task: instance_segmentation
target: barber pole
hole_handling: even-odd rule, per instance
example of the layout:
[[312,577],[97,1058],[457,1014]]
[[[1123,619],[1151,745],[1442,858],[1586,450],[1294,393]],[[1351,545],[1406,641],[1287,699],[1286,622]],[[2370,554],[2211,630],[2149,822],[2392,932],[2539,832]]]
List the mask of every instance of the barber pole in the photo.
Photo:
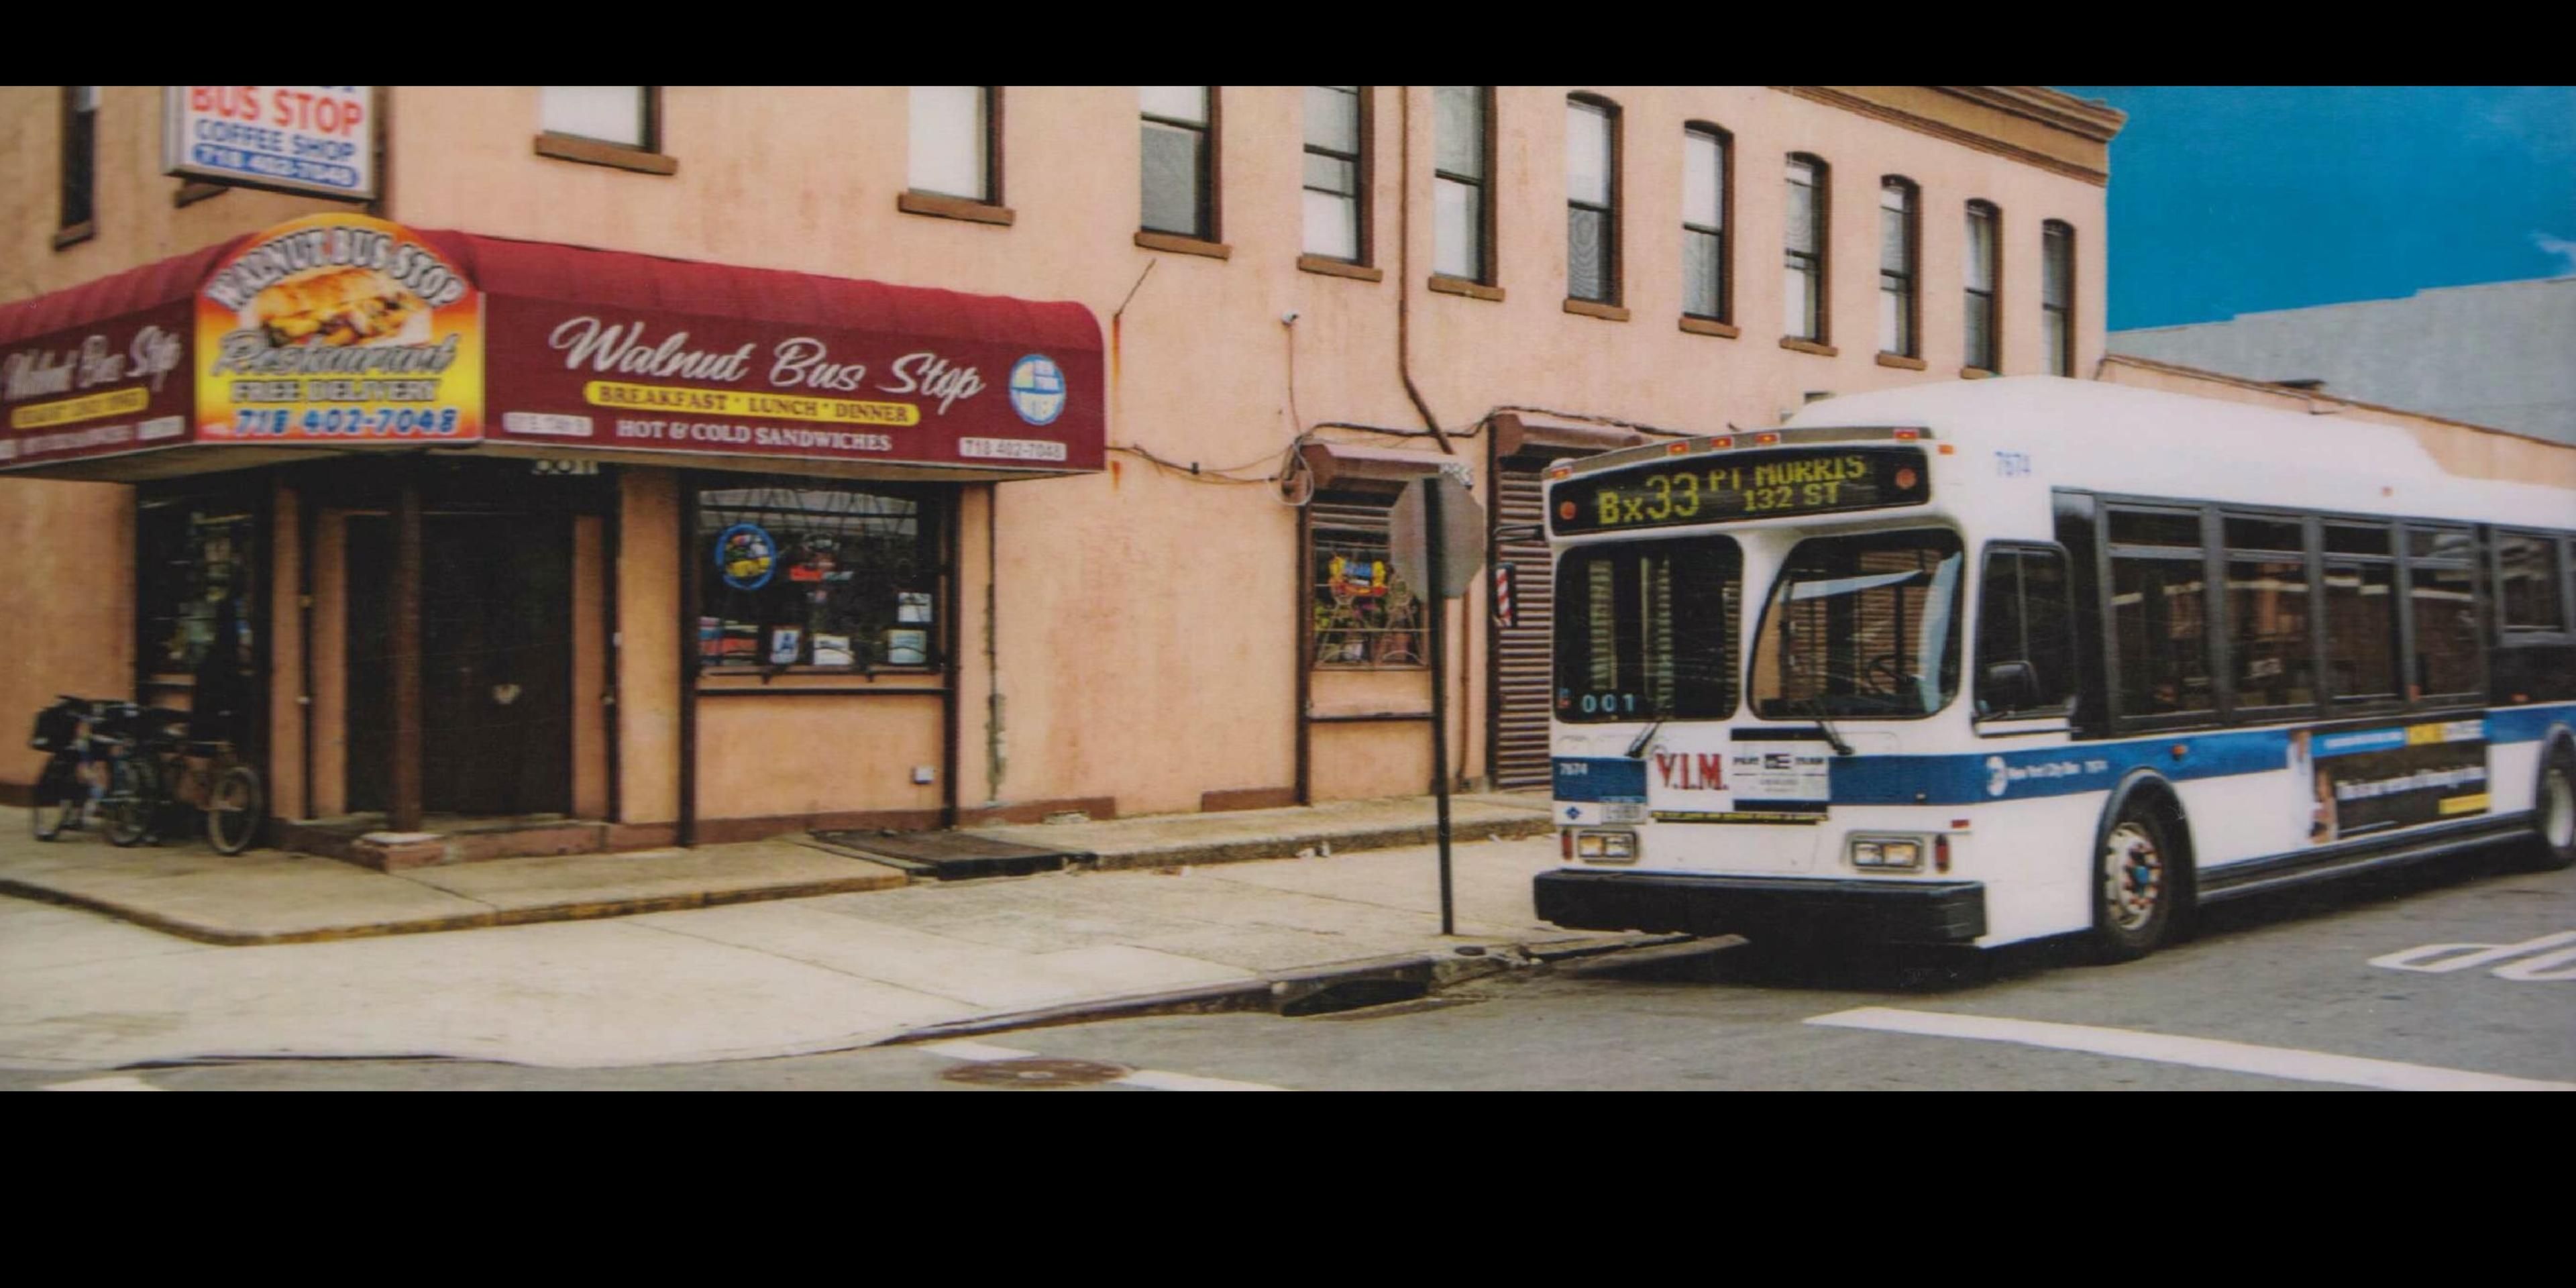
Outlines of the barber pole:
[[1514,581],[1514,565],[1508,562],[1499,562],[1492,570],[1493,615],[1496,623],[1504,627],[1512,627],[1517,625],[1513,591]]

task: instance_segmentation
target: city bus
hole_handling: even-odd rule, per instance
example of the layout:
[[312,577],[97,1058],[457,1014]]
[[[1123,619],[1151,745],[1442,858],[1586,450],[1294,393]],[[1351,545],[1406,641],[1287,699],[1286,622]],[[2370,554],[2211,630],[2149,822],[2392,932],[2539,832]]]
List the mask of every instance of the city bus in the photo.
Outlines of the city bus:
[[1551,467],[1543,491],[1555,577],[1551,752],[1562,861],[1534,882],[1539,917],[1567,927],[1975,946],[2075,935],[2108,961],[2138,958],[2186,931],[2198,907],[2296,883],[2509,844],[2550,868],[2576,859],[2576,489],[2455,476],[2402,428],[2049,376],[1909,387],[1814,402],[1780,429],[1673,439]]

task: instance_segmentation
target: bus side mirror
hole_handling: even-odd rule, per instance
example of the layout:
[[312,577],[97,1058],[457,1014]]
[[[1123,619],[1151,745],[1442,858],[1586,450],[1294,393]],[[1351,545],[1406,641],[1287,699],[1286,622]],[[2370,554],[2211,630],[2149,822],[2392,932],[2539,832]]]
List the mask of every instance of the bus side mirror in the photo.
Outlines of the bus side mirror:
[[1991,664],[1985,668],[1980,685],[1980,696],[1987,711],[1993,713],[2030,710],[2042,703],[2035,669],[2026,661],[2009,661]]

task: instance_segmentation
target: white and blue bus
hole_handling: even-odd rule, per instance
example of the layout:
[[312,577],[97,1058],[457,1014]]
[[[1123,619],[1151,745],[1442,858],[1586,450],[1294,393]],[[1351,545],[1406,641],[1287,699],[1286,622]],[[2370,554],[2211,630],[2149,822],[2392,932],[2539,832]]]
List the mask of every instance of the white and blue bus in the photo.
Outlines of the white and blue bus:
[[1796,935],[1983,946],[2078,933],[2115,961],[2167,943],[2199,906],[2287,884],[2510,842],[2561,868],[2576,859],[2576,491],[2450,475],[2405,429],[2073,380],[2031,376],[1904,389],[1817,402],[1781,429],[1653,443],[1551,469],[1545,503],[1556,568],[1552,757],[1563,863],[1535,881],[1539,917],[1570,928]]

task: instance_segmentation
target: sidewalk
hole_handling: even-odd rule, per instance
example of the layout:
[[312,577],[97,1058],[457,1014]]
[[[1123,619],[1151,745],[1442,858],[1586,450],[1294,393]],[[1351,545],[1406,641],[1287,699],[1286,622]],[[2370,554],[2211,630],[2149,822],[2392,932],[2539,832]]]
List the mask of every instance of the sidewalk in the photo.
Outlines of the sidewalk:
[[[1350,853],[1351,847],[1429,827],[1428,799],[1344,803],[1309,809],[978,830],[1094,855],[1073,871],[916,885],[895,869],[788,840],[620,855],[515,859],[382,874],[332,860],[266,851],[227,859],[198,847],[116,850],[89,834],[49,845],[31,841],[20,810],[0,811],[0,891],[107,912],[129,924],[39,904],[0,899],[0,1064],[65,1069],[212,1056],[442,1055],[568,1066],[643,1064],[787,1054],[1148,1009],[1277,1009],[1357,977],[1418,987],[1648,939],[1568,933],[1533,920],[1529,879],[1555,861],[1542,800],[1461,797],[1455,809],[1457,937],[1439,936],[1436,861],[1430,846]],[[1315,858],[1254,858],[1292,844]]]

